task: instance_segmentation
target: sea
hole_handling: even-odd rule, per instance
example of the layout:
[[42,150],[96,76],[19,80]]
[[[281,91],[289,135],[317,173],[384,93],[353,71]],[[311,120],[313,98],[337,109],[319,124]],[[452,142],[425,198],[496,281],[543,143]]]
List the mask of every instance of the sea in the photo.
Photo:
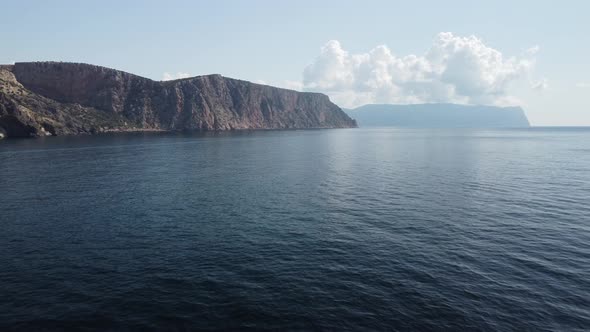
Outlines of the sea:
[[244,331],[590,331],[590,128],[450,129],[363,128],[357,129],[216,132],[206,133],[142,133],[34,139],[7,139],[0,141],[0,331],[33,331],[79,330],[90,331]]

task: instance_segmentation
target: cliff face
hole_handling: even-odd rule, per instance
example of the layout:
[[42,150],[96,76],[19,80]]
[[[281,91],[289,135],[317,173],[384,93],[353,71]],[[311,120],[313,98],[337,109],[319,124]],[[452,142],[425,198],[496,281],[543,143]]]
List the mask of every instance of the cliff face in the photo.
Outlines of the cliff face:
[[0,136],[30,136],[90,133],[113,131],[158,130],[220,130],[243,129],[330,128],[356,127],[356,122],[350,118],[324,95],[315,93],[304,93],[262,85],[215,75],[202,76],[172,81],[160,82],[119,71],[102,67],[84,64],[46,62],[18,63],[12,66],[0,66]]

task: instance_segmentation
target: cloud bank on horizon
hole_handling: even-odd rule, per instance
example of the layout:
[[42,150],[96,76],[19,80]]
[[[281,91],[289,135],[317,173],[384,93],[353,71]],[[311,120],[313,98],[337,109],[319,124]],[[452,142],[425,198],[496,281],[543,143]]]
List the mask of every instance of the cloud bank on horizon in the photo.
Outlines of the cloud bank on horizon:
[[[305,91],[313,91],[326,93],[338,104],[344,107],[353,107],[370,103],[400,103],[404,104],[446,102],[466,104],[515,105],[521,102],[509,93],[509,86],[514,82],[522,80],[528,82],[532,90],[542,90],[548,87],[547,79],[531,80],[532,72],[535,65],[535,55],[539,50],[539,46],[534,46],[519,56],[506,57],[499,51],[484,44],[482,40],[475,36],[461,37],[448,32],[442,32],[437,35],[433,43],[424,55],[415,55],[397,56],[385,45],[378,46],[366,53],[354,54],[347,52],[337,40],[331,40],[322,47],[319,56],[304,69],[301,89]],[[292,84],[289,88],[298,88]]]

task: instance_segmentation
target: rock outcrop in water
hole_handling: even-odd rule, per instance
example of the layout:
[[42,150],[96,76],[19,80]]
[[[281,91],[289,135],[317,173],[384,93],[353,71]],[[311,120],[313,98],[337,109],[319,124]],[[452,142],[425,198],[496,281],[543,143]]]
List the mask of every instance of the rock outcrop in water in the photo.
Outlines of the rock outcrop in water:
[[325,95],[316,93],[305,93],[242,81],[215,75],[201,76],[171,81],[155,81],[128,73],[103,67],[85,64],[50,62],[31,62],[0,66],[0,137],[27,137],[122,131],[214,130],[251,129],[341,128],[356,127],[356,122],[349,117]]
[[450,104],[424,104],[402,105],[375,104],[366,105],[350,110],[345,110],[348,114],[356,119],[360,126],[384,126],[407,127],[450,128],[466,127],[481,128],[529,127],[529,122],[522,108],[518,107],[505,107]]

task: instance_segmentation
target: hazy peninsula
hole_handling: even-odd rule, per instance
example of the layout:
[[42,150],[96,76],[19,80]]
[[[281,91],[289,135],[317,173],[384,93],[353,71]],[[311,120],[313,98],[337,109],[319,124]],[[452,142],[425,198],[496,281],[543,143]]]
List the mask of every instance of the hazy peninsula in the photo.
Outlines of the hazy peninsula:
[[360,126],[368,127],[375,126],[381,126],[443,128],[487,128],[530,127],[529,121],[521,107],[504,107],[434,103],[436,104],[412,104],[408,105],[376,104],[365,105],[354,109],[345,110],[349,115],[357,120]]

